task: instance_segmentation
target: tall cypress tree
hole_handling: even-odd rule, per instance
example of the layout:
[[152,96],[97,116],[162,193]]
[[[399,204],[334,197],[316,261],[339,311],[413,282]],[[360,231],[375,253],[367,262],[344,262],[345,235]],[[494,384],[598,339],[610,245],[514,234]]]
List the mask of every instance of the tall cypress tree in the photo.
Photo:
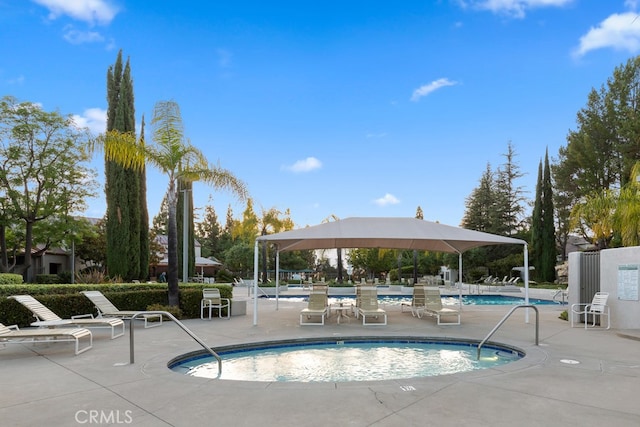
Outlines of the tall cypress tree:
[[532,214],[531,235],[531,246],[532,264],[540,271],[543,246],[543,227],[544,229],[542,212],[543,204],[542,196],[543,190],[543,164],[541,159],[539,163],[535,195],[534,206]]
[[[119,277],[125,280],[137,279],[141,277],[140,264],[140,234],[141,224],[140,205],[140,173],[123,167],[112,161],[106,161],[105,165],[107,210],[106,232],[107,236],[107,262],[108,274],[112,277]],[[133,89],[130,72],[130,65],[128,59],[123,71],[122,60],[122,51],[120,51],[114,65],[109,67],[107,74],[107,99],[108,103],[107,120],[107,131],[117,131],[125,133],[135,133],[135,115]],[[148,272],[144,272],[145,278]]]
[[542,231],[542,247],[539,279],[545,281],[552,282],[555,278],[555,269],[557,253],[555,229],[554,216],[553,191],[551,183],[550,170],[548,155],[548,148],[545,155],[544,176],[542,182],[542,222],[543,226]]

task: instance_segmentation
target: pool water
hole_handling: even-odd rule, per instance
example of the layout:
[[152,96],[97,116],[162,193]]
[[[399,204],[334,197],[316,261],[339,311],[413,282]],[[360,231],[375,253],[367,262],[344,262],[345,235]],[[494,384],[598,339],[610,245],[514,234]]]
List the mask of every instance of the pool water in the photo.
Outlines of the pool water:
[[[510,348],[483,346],[480,359],[477,361],[477,344],[466,342],[452,342],[413,340],[387,341],[335,341],[312,343],[279,345],[231,352],[218,352],[222,359],[222,373],[219,379],[228,380],[275,382],[291,381],[300,382],[333,382],[389,380],[444,375],[490,368],[512,362],[523,357],[523,352]],[[201,356],[170,363],[169,367],[174,371],[195,377],[218,378],[218,365],[216,360],[209,356]]]
[[[520,297],[500,295],[462,295],[462,301],[463,305],[517,305],[526,303],[524,297]],[[412,300],[412,295],[378,295],[378,304],[392,305],[410,304]],[[328,300],[330,304],[340,303],[351,304],[355,304],[356,300],[355,294],[352,296],[329,296]],[[442,295],[442,300],[443,304],[457,305],[459,300],[458,295]],[[529,303],[536,305],[559,305],[557,301],[529,298]],[[280,296],[279,298],[284,301],[299,302],[306,302],[308,297],[300,296]]]

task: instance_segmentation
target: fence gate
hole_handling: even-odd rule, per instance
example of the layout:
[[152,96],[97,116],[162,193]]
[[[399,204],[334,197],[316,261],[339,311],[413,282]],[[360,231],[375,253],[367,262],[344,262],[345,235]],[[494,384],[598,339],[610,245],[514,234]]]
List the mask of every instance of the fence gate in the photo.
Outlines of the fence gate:
[[[595,293],[600,291],[600,252],[582,252],[580,255],[579,269],[580,273],[579,280],[580,289],[579,294],[580,297],[579,302],[591,302]],[[584,321],[584,316],[581,316],[581,321]]]

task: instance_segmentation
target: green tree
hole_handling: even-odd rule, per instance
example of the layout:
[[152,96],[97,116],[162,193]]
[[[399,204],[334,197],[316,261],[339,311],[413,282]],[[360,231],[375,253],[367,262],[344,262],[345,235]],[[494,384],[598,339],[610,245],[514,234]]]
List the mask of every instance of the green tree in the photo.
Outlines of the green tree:
[[220,242],[222,231],[214,207],[210,205],[204,207],[205,213],[202,221],[196,224],[196,234],[201,244],[202,256],[206,257],[213,256],[220,257]]
[[[148,213],[146,209],[146,199],[142,200],[142,196],[146,196],[145,175],[145,167],[135,170],[127,168],[105,157],[105,189],[107,205],[106,223],[107,239],[107,266],[109,274],[113,277],[120,277],[125,280],[146,279],[148,272]],[[135,113],[133,88],[129,58],[123,69],[122,58],[122,51],[120,51],[114,65],[110,66],[107,73],[107,132],[115,131],[135,134]],[[142,135],[139,144],[144,145],[144,139]],[[143,233],[143,227],[147,232]]]
[[[11,225],[13,236],[19,236],[24,243],[24,261],[19,272],[24,275],[25,281],[32,282],[35,276],[31,267],[34,243],[44,243],[43,251],[53,244],[64,241],[69,212],[80,212],[85,209],[85,199],[94,195],[93,191],[96,187],[95,173],[83,164],[90,159],[79,149],[91,140],[87,129],[78,129],[70,116],[65,117],[57,112],[45,112],[35,104],[27,102],[19,103],[14,97],[4,97],[0,102],[0,203],[3,207],[2,222]],[[3,269],[8,268],[6,253],[1,256]],[[45,222],[48,229],[38,228],[39,224]],[[6,242],[0,242],[3,252],[7,247]],[[7,233],[3,232],[0,237],[7,238]]]
[[540,259],[540,270],[538,273],[538,279],[542,281],[551,282],[555,281],[555,269],[557,254],[554,214],[553,193],[549,160],[548,153],[548,149],[545,155],[545,159],[544,172],[542,182],[542,231],[541,235],[542,241]]
[[177,232],[176,212],[178,199],[178,183],[181,179],[186,182],[202,181],[217,188],[229,190],[243,200],[247,194],[246,185],[227,170],[209,163],[202,152],[185,140],[182,120],[178,104],[172,101],[161,101],[156,104],[151,124],[153,128],[153,144],[140,145],[131,133],[110,132],[90,147],[91,152],[100,147],[104,149],[106,158],[117,162],[126,168],[139,170],[145,166],[145,162],[156,167],[168,177],[167,203],[168,209],[168,292],[170,306],[177,306],[179,302]]
[[619,232],[623,246],[640,246],[640,162],[637,162],[631,172],[631,178],[625,186],[621,189],[617,208],[614,217],[614,226]]
[[[626,184],[633,166],[640,158],[640,116],[638,106],[640,102],[640,57],[633,57],[625,64],[615,68],[612,76],[598,90],[592,89],[588,96],[587,103],[577,114],[577,129],[570,131],[567,140],[567,145],[560,148],[558,160],[554,168],[554,188],[556,195],[556,202],[559,236],[565,236],[567,212],[574,212],[573,218],[567,222],[578,228],[569,230],[581,232],[585,238],[595,237],[601,247],[607,247],[612,241],[614,235],[602,229],[596,232],[574,217],[578,211],[588,210],[590,219],[586,221],[594,221],[595,205],[600,204],[601,208],[600,215],[607,215],[607,208],[600,203],[615,194]],[[576,204],[586,204],[592,207],[576,207]]]
[[542,261],[543,245],[543,227],[544,229],[542,212],[543,206],[543,165],[542,160],[539,163],[538,170],[535,194],[534,205],[532,213],[531,226],[531,264],[537,268],[540,269]]

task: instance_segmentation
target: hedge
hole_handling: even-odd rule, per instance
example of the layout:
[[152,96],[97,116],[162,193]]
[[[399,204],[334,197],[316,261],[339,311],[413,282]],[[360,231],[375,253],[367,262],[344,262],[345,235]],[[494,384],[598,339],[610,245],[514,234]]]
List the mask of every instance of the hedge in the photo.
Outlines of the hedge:
[[[166,284],[79,284],[53,285],[21,284],[19,285],[6,285],[0,286],[0,322],[6,325],[16,324],[21,327],[26,327],[35,320],[30,311],[16,301],[7,297],[13,295],[27,294],[34,297],[62,318],[69,318],[74,315],[87,314],[97,314],[96,308],[89,299],[79,292],[85,290],[99,290],[120,310],[146,310],[148,306],[158,304],[168,306],[168,293]],[[232,298],[232,286],[228,284],[180,284],[180,308],[182,312],[182,318],[200,318],[200,303],[203,288],[218,287],[223,298]]]

